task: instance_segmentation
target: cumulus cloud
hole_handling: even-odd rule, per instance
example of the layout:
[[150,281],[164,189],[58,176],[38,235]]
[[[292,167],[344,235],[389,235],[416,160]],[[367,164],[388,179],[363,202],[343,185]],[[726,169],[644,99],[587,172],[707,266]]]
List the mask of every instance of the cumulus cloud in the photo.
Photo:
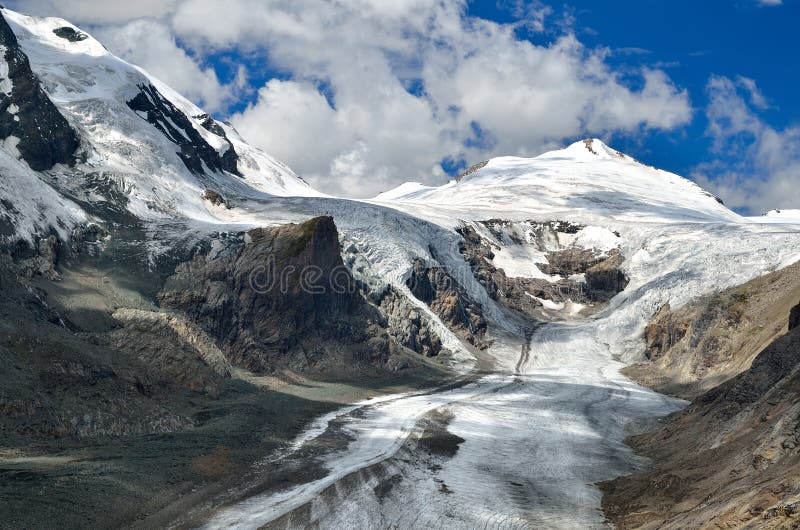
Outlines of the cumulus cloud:
[[[565,139],[585,135],[605,137],[677,128],[691,120],[690,98],[662,70],[643,68],[621,77],[606,61],[611,50],[587,48],[559,22],[551,22],[552,10],[541,2],[502,0],[497,4],[517,18],[513,22],[501,24],[467,15],[467,0],[230,0],[222,6],[217,0],[178,0],[125,5],[84,0],[26,0],[24,5],[52,5],[56,12],[106,25],[97,32],[113,51],[153,72],[179,91],[213,109],[224,109],[236,87],[221,85],[212,70],[196,59],[208,52],[229,50],[263,58],[282,75],[258,88],[256,101],[230,118],[245,138],[286,162],[325,192],[367,197],[408,180],[440,184],[445,178],[439,162],[446,158],[461,166],[502,154],[530,156],[562,144]],[[518,38],[519,31],[547,32],[548,44],[537,45]],[[160,19],[130,21],[143,15]],[[192,55],[176,45],[176,36]]]
[[140,0],[123,2],[104,0],[13,0],[7,3],[9,8],[40,16],[59,16],[77,24],[81,23],[94,24],[123,23],[136,18],[147,17],[159,18],[165,16],[175,8],[179,0]]
[[707,132],[714,142],[714,151],[718,159],[698,167],[693,176],[698,183],[722,197],[730,207],[757,214],[776,208],[800,208],[800,127],[794,126],[779,130],[770,126],[757,115],[757,110],[763,108],[763,95],[754,99],[755,85],[745,78],[732,79],[714,75],[709,81],[707,87],[709,102],[706,113],[709,122]]
[[[298,1],[257,2],[244,0],[228,3],[224,24],[212,24],[200,14],[219,16],[211,0],[186,0],[175,13],[173,25],[182,38],[198,46],[227,47],[246,45],[268,50],[270,63],[292,75],[290,81],[271,81],[259,91],[259,100],[231,119],[245,137],[287,162],[322,190],[366,197],[410,179],[434,184],[444,180],[439,162],[446,157],[469,163],[497,154],[535,155],[567,138],[583,134],[606,135],[652,129],[671,129],[688,122],[692,115],[687,93],[675,87],[663,71],[641,69],[639,90],[628,87],[605,61],[608,51],[587,49],[570,33],[543,47],[517,38],[518,24],[501,24],[466,16],[462,1],[414,0],[390,3],[366,0],[347,3]],[[544,6],[538,15],[527,9],[524,20],[535,27],[549,12]]]

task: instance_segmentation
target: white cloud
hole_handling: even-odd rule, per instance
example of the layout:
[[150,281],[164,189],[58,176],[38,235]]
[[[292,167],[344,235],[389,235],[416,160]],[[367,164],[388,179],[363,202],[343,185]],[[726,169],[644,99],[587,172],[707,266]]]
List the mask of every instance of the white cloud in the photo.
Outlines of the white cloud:
[[783,0],[757,0],[758,5],[763,6],[779,6],[783,4]]
[[81,23],[94,24],[123,23],[136,18],[147,17],[159,18],[165,16],[175,8],[179,0],[146,0],[124,1],[94,0],[13,0],[7,3],[9,8],[32,14],[42,16],[59,16],[77,24]]
[[[447,155],[473,162],[497,154],[533,155],[561,143],[562,139],[583,134],[604,135],[653,129],[671,129],[690,121],[691,112],[687,93],[676,88],[662,71],[641,69],[642,89],[628,89],[605,61],[607,50],[589,50],[568,34],[545,47],[516,39],[515,24],[504,25],[464,16],[465,4],[459,1],[415,0],[393,3],[364,0],[354,3],[295,1],[258,2],[243,0],[228,3],[225,24],[211,24],[200,14],[216,13],[211,0],[186,0],[175,13],[174,26],[182,38],[201,46],[220,47],[246,45],[267,50],[272,64],[292,74],[293,82],[271,82],[260,91],[259,101],[231,119],[246,138],[286,161],[320,188],[330,192],[368,196],[409,179],[431,183],[443,181],[438,162]],[[411,83],[424,89],[412,96],[405,88]],[[474,140],[472,122],[477,123],[484,136]],[[332,104],[315,87],[322,81]],[[534,14],[526,12],[526,20],[537,20]]]
[[800,127],[789,127],[779,131],[765,123],[753,109],[763,108],[759,99],[753,99],[754,83],[741,77],[735,81],[725,77],[713,76],[708,83],[709,104],[706,113],[709,123],[707,132],[714,139],[714,149],[719,159],[697,167],[694,177],[699,184],[713,191],[725,200],[728,206],[758,213],[777,208],[800,208]]
[[240,69],[240,77],[230,85],[224,85],[220,83],[213,68],[204,68],[177,45],[169,27],[158,21],[150,19],[140,19],[121,26],[104,26],[96,29],[93,33],[111,52],[143,68],[210,112],[215,112],[221,109],[238,95],[244,81],[244,71]]
[[[149,2],[127,5],[86,0],[27,0],[26,5],[49,5],[73,18],[118,24],[98,31],[113,51],[149,70],[190,97],[214,109],[225,108],[230,87],[220,84],[214,73],[178,47],[173,34],[200,58],[208,51],[230,49],[267,57],[271,66],[285,73],[289,80],[272,80],[259,89],[257,101],[231,119],[246,138],[286,162],[324,191],[360,196],[371,195],[410,179],[434,184],[444,180],[439,163],[446,155],[470,163],[500,154],[534,155],[561,144],[564,139],[582,135],[638,134],[649,129],[674,129],[692,119],[688,93],[675,87],[665,72],[652,69],[638,70],[640,88],[632,90],[607,63],[608,49],[587,49],[568,31],[546,46],[518,40],[516,30],[545,31],[552,9],[539,2],[501,0],[499,5],[518,18],[514,23],[502,24],[466,16],[467,0],[229,0],[222,5],[216,0],[175,0],[165,3]],[[162,17],[157,20],[125,22],[135,16]]]

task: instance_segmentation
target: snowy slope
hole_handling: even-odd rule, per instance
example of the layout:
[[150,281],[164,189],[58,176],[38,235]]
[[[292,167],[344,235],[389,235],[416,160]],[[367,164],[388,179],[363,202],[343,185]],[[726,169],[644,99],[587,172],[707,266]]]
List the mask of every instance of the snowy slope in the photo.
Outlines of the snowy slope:
[[749,218],[752,222],[777,223],[800,224],[800,209],[784,209],[780,210],[770,210],[761,216]]
[[473,212],[473,217],[502,217],[508,212],[515,217],[521,212],[525,219],[547,220],[568,218],[573,221],[590,223],[602,218],[632,221],[719,221],[736,220],[739,216],[720,203],[715,197],[687,179],[674,174],[644,165],[594,139],[577,142],[563,149],[545,153],[535,158],[500,157],[489,160],[485,166],[456,181],[437,187],[427,187],[411,183],[378,195],[374,200],[378,202],[392,202],[402,208],[404,204],[427,210]]
[[[2,167],[15,175],[16,185],[3,184],[3,195],[18,206],[14,219],[20,237],[28,238],[33,227],[41,231],[57,227],[52,221],[57,217],[69,225],[87,218],[85,214],[64,215],[52,211],[59,209],[77,212],[75,204],[45,189],[40,192],[48,198],[32,206],[21,190],[42,188],[40,179],[76,201],[98,202],[104,198],[97,193],[113,189],[125,196],[127,210],[142,219],[183,218],[214,222],[217,214],[202,199],[203,190],[212,189],[226,195],[321,196],[285,165],[246,143],[229,125],[209,120],[204,111],[143,70],[112,55],[98,41],[63,19],[30,17],[4,8],[1,13],[10,26],[49,98],[78,133],[81,142],[76,167],[57,166],[43,176],[23,168],[15,168],[14,161],[0,160]],[[186,143],[200,139],[221,157],[232,148],[238,157],[238,175],[206,165],[193,173],[179,156],[181,149],[170,136],[148,121],[144,113],[132,110],[129,102],[150,85],[166,100],[161,106],[173,107],[185,116],[192,130],[182,130],[178,125],[179,141]],[[79,41],[63,38],[53,31],[68,27],[81,37]],[[203,126],[204,122],[224,132],[225,138]],[[14,159],[13,146],[6,145],[3,151]],[[168,115],[163,121],[172,121]]]

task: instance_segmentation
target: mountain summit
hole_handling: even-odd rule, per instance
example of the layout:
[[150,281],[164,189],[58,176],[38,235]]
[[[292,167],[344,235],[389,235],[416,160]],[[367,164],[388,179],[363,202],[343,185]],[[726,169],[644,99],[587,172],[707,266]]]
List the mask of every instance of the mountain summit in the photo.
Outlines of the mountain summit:
[[572,144],[565,148],[544,153],[534,158],[498,157],[477,165],[460,179],[438,187],[408,183],[377,196],[374,200],[414,204],[454,210],[502,210],[510,207],[530,211],[530,215],[543,218],[557,218],[567,215],[591,221],[604,218],[684,221],[736,220],[739,216],[724,206],[722,201],[686,178],[642,164],[631,157],[609,147],[597,139],[586,139]]

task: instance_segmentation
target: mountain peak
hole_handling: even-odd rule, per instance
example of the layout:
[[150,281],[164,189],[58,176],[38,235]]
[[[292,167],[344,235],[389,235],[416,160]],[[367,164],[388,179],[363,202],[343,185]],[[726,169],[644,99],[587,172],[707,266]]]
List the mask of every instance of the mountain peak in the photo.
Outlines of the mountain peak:
[[571,158],[578,160],[621,159],[630,159],[626,155],[607,146],[602,140],[595,138],[587,138],[575,142],[564,148],[557,150],[544,153],[536,158],[562,158],[566,155]]

